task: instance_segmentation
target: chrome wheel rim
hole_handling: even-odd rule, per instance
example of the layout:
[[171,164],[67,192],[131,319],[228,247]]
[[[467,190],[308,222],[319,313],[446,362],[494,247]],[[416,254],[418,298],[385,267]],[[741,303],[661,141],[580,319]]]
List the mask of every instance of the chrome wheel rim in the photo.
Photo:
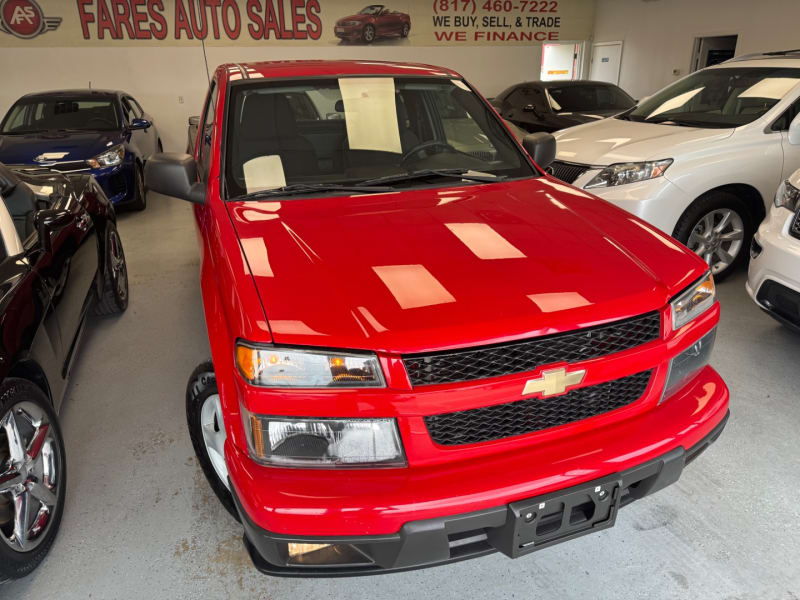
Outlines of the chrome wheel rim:
[[403,26],[402,32],[402,36],[405,37],[408,35],[409,31],[409,27],[407,24]]
[[732,209],[724,208],[711,211],[702,217],[694,226],[688,240],[688,247],[704,259],[711,268],[712,273],[718,273],[727,268],[734,262],[741,251],[744,239],[744,225],[741,216]]
[[375,34],[374,30],[370,27],[367,27],[364,32],[364,37],[367,42],[373,41]]
[[206,451],[210,461],[220,481],[228,488],[228,472],[224,457],[224,447],[226,436],[219,394],[214,394],[206,398],[201,409],[201,427]]
[[112,232],[110,236],[110,250],[109,254],[111,271],[111,276],[113,281],[119,298],[123,300],[127,297],[128,289],[128,284],[126,263],[120,240],[116,232]]
[[28,552],[34,549],[45,539],[57,507],[60,481],[60,472],[63,459],[55,434],[46,413],[36,404],[29,402],[20,402],[11,407],[0,419],[0,539],[15,552]]

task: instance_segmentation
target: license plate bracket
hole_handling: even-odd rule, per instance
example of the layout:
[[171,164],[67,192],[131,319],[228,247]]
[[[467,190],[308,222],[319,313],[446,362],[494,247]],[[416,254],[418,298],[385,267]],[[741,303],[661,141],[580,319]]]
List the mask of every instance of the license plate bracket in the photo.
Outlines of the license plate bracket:
[[616,475],[567,489],[533,498],[507,504],[508,513],[505,525],[491,530],[488,534],[488,540],[496,549],[513,558],[613,526],[619,509],[623,481]]

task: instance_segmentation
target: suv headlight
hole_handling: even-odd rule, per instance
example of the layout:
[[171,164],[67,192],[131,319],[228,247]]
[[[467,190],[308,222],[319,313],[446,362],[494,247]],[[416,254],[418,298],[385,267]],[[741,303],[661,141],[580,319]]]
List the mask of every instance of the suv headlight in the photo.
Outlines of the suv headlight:
[[584,186],[585,189],[616,186],[656,178],[662,176],[669,166],[673,163],[673,159],[662,159],[664,160],[630,163],[620,163],[611,165],[605,168]]
[[713,305],[716,299],[715,292],[715,286],[713,276],[709,271],[703,277],[678,295],[670,304],[672,316],[673,330],[676,330],[700,315]]
[[242,411],[248,443],[250,458],[262,464],[277,466],[304,467],[399,467],[406,465],[402,444],[395,419],[345,419],[277,417],[252,414],[242,407]]
[[92,168],[96,168],[114,166],[121,164],[125,154],[125,150],[123,145],[117,145],[106,151],[87,161]]
[[800,206],[800,190],[786,180],[778,188],[774,201],[775,206],[779,208],[784,207],[792,212],[796,212]]
[[371,353],[357,353],[328,350],[304,349],[267,346],[257,346],[241,342],[236,345],[236,362],[242,376],[250,383],[257,386],[287,388],[350,387],[384,387],[385,383],[377,356]]

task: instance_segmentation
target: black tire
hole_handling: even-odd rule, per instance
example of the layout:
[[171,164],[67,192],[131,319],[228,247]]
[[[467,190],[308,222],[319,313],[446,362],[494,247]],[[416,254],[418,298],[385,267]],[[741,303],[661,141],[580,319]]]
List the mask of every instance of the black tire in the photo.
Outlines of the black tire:
[[[206,448],[202,431],[201,413],[204,402],[211,396],[219,394],[212,362],[210,360],[198,365],[190,377],[187,385],[186,396],[186,409],[188,428],[193,447],[198,461],[210,486],[221,503],[234,519],[241,521],[232,496],[225,483],[221,481],[212,464]],[[225,424],[219,423],[220,428]]]
[[401,37],[405,38],[408,37],[410,29],[410,24],[406,23],[404,23],[401,30]]
[[368,23],[364,28],[362,32],[362,41],[368,44],[372,43],[376,37],[376,31],[374,26]]
[[95,304],[94,311],[96,315],[102,315],[120,314],[127,309],[129,301],[129,291],[127,266],[122,243],[115,225],[109,221],[105,247],[106,251],[103,288],[102,295]]
[[695,200],[686,210],[680,218],[673,232],[673,237],[687,246],[690,246],[690,237],[695,227],[699,225],[704,216],[719,210],[729,210],[734,212],[741,220],[743,228],[742,242],[733,261],[727,266],[713,273],[716,280],[720,281],[729,276],[748,261],[750,243],[755,232],[756,226],[753,216],[746,203],[739,197],[722,189],[708,193]]
[[163,153],[163,145],[161,140],[160,137],[157,141],[157,152],[159,153]]
[[[57,417],[47,397],[39,387],[26,380],[10,378],[0,383],[0,420],[1,422],[17,403],[24,402],[34,405],[46,416],[50,424],[48,432],[52,432],[52,439],[56,449],[54,460],[57,490],[55,490],[56,503],[52,510],[45,530],[32,549],[25,551],[16,550],[9,544],[6,533],[12,526],[8,500],[4,495],[0,495],[0,531],[5,539],[0,539],[0,583],[24,577],[32,572],[42,561],[48,553],[57,535],[62,518],[66,489],[67,469],[63,439]],[[0,465],[5,464],[8,457],[3,455],[4,444],[0,444]],[[6,435],[0,432],[0,437]]]
[[146,190],[144,184],[141,166],[136,163],[134,177],[134,191],[133,198],[125,205],[129,208],[136,211],[143,211],[146,207]]

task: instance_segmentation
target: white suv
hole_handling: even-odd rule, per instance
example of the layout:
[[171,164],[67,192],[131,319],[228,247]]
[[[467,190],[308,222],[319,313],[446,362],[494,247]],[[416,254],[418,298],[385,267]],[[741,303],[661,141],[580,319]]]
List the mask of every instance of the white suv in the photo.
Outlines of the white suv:
[[800,50],[745,56],[693,73],[640,102],[637,106],[617,116],[556,132],[557,156],[551,172],[560,179],[587,190],[640,217],[689,246],[707,261],[718,280],[746,260],[750,238],[764,217],[776,187],[800,165]]
[[751,248],[751,257],[747,290],[756,303],[779,321],[800,332],[800,170],[797,170],[780,186],[769,214],[754,237]]

